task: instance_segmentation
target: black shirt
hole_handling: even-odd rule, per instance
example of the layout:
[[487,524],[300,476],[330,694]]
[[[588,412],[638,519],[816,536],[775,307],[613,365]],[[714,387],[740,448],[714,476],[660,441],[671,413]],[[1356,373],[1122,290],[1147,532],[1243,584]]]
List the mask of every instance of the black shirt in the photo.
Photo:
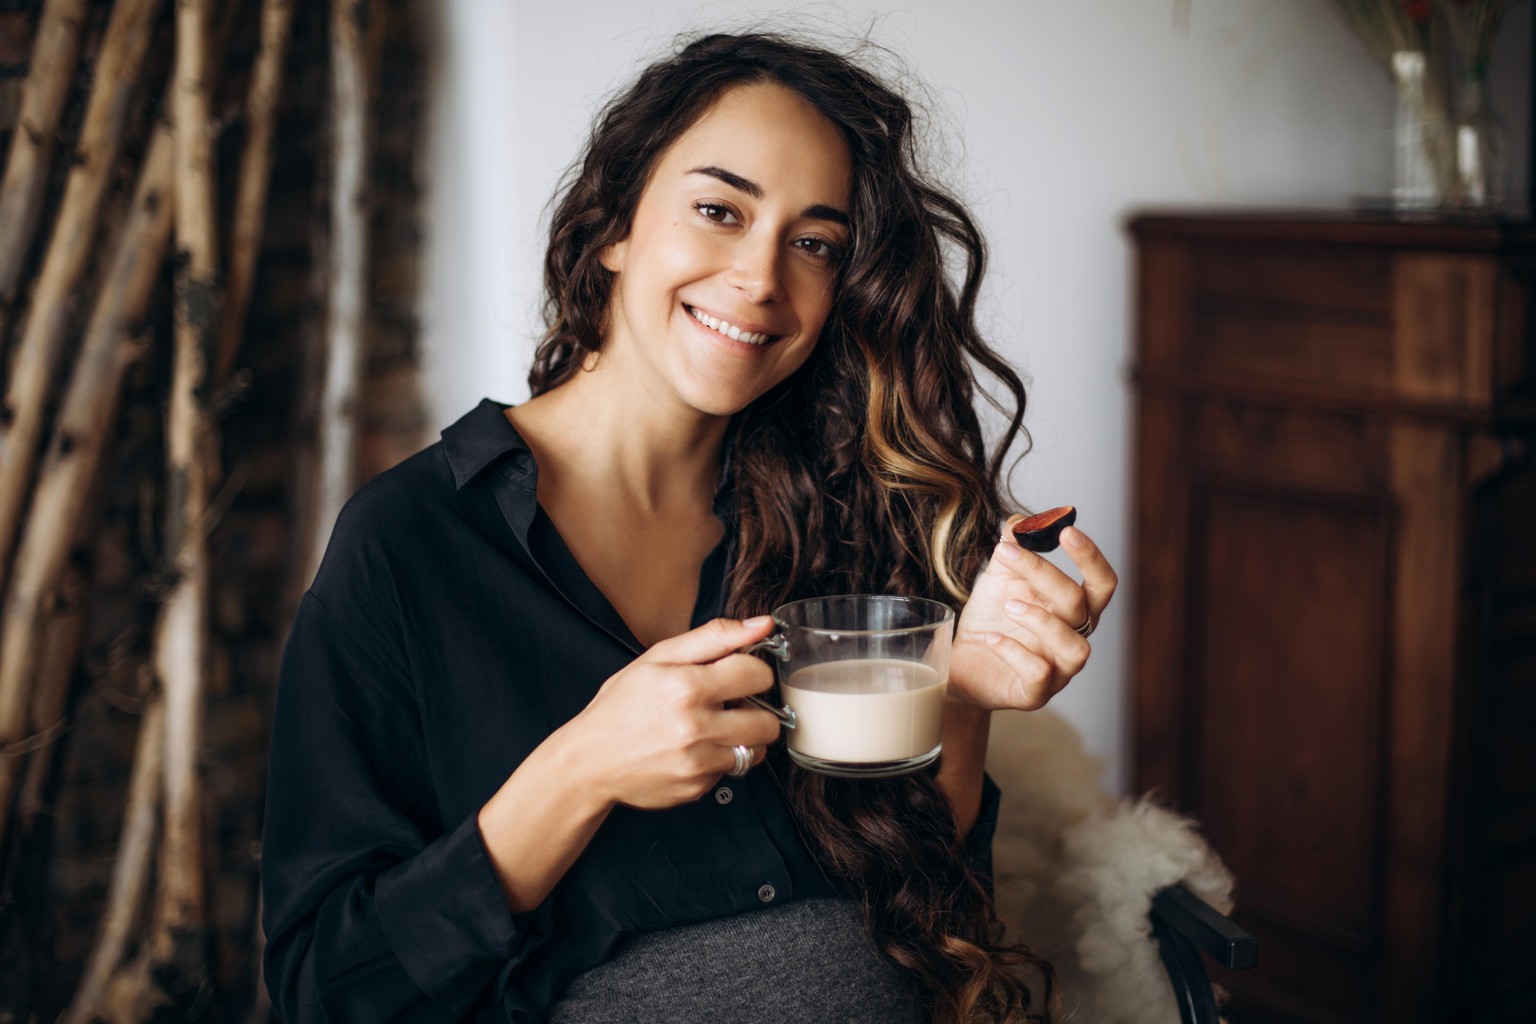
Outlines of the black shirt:
[[[371,481],[344,507],[315,580],[303,599],[283,657],[274,723],[262,860],[267,984],[286,1021],[533,1021],[579,973],[603,961],[627,934],[741,913],[800,898],[843,894],[815,867],[769,771],[727,780],[697,802],[659,812],[616,807],[567,875],[536,911],[511,915],[477,827],[476,814],[534,747],[583,709],[605,681],[644,650],[610,604],[584,573],[535,499],[537,466],[499,404],[487,400],[442,433],[442,440]],[[715,506],[726,535],[703,562],[693,627],[719,615],[734,542],[727,457]],[[988,781],[981,818],[967,841],[975,859],[988,861],[998,795]]]

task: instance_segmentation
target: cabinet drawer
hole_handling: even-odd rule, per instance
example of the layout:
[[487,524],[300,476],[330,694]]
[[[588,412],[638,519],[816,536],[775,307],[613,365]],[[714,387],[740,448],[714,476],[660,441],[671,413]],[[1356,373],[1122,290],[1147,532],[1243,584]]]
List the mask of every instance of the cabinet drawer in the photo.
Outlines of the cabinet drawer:
[[1231,246],[1199,247],[1190,253],[1188,309],[1190,326],[1182,347],[1180,369],[1223,377],[1387,389],[1392,381],[1392,261],[1387,254],[1308,250],[1280,251]]

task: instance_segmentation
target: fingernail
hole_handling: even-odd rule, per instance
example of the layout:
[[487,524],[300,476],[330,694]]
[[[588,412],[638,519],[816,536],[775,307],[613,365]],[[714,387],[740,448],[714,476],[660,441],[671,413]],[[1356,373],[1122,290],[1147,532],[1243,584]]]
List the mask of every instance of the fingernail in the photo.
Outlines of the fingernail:
[[1009,614],[1016,615],[1022,615],[1026,613],[1029,606],[1025,602],[1015,599],[1011,599],[1005,603],[1005,609]]
[[1001,639],[1001,634],[994,632],[990,632],[986,634],[985,640],[988,645],[995,645],[999,643]]
[[1012,562],[1018,560],[1022,554],[1022,550],[1014,543],[1010,541],[1004,541],[999,543],[997,550],[997,554],[1006,561]]
[[773,620],[771,615],[759,615],[744,620],[743,625],[751,629],[758,629],[770,624]]
[[1075,527],[1070,527],[1062,532],[1062,539],[1068,546],[1076,548],[1084,546],[1086,540],[1083,534]]

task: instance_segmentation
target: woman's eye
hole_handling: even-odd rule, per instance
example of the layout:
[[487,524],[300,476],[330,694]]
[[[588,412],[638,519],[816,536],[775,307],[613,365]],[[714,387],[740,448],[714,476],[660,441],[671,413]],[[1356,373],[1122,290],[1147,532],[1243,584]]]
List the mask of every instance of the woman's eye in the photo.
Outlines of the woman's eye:
[[824,239],[813,237],[807,237],[796,240],[795,245],[808,255],[819,260],[834,262],[840,260],[843,254],[842,248]]
[[736,215],[729,207],[722,204],[707,202],[699,202],[693,206],[703,217],[717,223],[724,224],[731,224],[736,223]]

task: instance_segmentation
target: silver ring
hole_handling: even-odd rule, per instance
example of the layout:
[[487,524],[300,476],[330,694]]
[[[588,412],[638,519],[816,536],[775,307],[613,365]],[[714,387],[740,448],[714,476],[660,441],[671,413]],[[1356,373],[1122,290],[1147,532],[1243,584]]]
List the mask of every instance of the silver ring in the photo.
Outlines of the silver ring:
[[751,748],[745,745],[737,744],[731,748],[735,759],[734,764],[727,774],[733,777],[744,777],[752,766],[753,754]]
[[1092,620],[1092,615],[1090,611],[1085,622],[1074,630],[1077,634],[1086,639],[1093,633],[1095,626]]

